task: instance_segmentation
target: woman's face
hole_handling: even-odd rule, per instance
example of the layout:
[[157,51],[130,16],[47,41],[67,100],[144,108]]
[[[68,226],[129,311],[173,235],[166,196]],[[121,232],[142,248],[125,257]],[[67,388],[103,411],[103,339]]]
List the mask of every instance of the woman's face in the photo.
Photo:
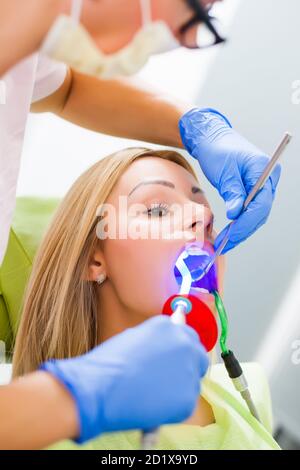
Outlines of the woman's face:
[[[148,317],[161,313],[164,304],[169,297],[179,292],[179,287],[174,274],[176,260],[187,244],[193,243],[197,238],[199,243],[205,242],[206,246],[212,248],[213,214],[196,178],[184,168],[173,162],[157,157],[144,157],[134,161],[120,178],[106,202],[115,210],[115,221],[109,216],[105,230],[115,228],[117,235],[121,230],[123,239],[118,236],[101,240],[100,245],[107,279],[100,289],[101,295],[105,295],[105,284],[110,283],[113,288],[108,292],[114,292],[121,304],[131,311]],[[212,308],[214,296],[192,289],[191,293],[207,303]]]

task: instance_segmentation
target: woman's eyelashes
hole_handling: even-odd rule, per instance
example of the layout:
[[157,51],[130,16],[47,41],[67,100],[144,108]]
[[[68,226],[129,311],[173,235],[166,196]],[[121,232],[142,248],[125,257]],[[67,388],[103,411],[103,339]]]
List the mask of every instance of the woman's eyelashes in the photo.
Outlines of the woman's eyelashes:
[[169,205],[165,203],[154,203],[156,204],[151,204],[149,208],[143,213],[149,217],[147,218],[158,217],[162,217],[168,215],[170,211],[169,210]]
[[[147,216],[149,219],[154,218],[161,218],[167,216],[171,216],[180,215],[182,208],[180,204],[169,204],[165,202],[158,202],[156,203],[152,203],[148,205],[144,211],[142,211],[142,214]],[[206,230],[207,236],[211,236],[213,231],[214,217],[212,213],[210,219],[206,226]],[[202,204],[197,204],[205,207],[207,207]],[[181,214],[183,219],[183,214]]]
[[206,230],[207,238],[209,238],[212,242],[214,238],[214,214],[212,214],[210,220],[209,224],[207,225]]

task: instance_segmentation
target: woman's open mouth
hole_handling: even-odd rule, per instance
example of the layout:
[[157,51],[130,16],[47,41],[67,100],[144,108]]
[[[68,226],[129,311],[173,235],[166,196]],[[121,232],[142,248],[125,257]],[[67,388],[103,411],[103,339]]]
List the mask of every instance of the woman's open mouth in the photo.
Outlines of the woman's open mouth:
[[[197,289],[197,292],[210,293],[218,289],[217,274],[216,264],[214,264],[211,268],[201,279],[197,280],[198,277],[208,264],[213,254],[213,249],[210,244],[206,243],[202,246],[196,243],[188,244],[181,253],[178,258],[181,257],[181,264],[184,263],[192,278],[192,282],[190,286],[191,289]],[[183,279],[182,273],[176,264],[174,270],[175,277],[178,284],[181,287]]]

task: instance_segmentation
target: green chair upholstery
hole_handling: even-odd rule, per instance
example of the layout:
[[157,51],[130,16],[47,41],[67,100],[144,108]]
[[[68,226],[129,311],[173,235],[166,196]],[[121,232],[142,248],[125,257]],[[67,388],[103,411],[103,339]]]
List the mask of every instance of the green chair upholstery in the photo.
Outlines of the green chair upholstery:
[[[5,349],[8,350],[11,348],[12,340],[12,333],[11,331],[9,319],[6,307],[2,294],[0,296],[0,341],[3,341],[5,344]],[[0,354],[0,364],[2,361],[1,352]],[[2,347],[1,350],[2,352]]]
[[31,270],[34,257],[43,235],[59,202],[59,199],[45,199],[30,197],[18,198],[6,254],[0,269],[0,341],[6,342],[6,350],[9,354],[17,331],[24,292]]

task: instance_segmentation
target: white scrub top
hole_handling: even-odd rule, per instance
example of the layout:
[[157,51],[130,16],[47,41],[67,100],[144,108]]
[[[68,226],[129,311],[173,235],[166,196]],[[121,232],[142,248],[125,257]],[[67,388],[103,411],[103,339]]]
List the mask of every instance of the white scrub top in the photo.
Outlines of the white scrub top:
[[31,103],[42,99],[56,91],[64,82],[68,68],[63,64],[55,62],[42,55],[34,54],[21,62],[0,78],[0,267],[4,257],[8,240],[15,205],[16,191],[26,124]]

